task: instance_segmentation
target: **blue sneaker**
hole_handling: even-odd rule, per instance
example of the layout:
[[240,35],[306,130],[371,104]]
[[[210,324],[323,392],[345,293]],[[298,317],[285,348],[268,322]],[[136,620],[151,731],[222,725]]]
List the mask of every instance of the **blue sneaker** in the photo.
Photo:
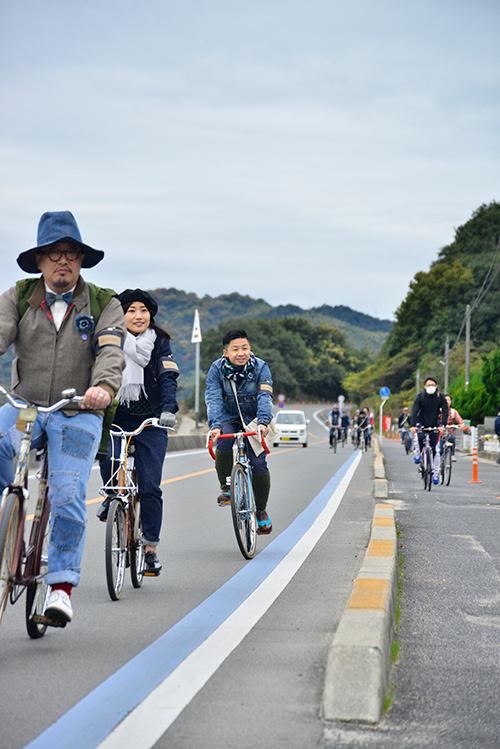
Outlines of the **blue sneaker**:
[[434,484],[438,484],[439,482],[439,477],[438,475],[434,473],[433,476],[433,482]]
[[419,456],[415,456],[414,459],[414,463],[416,464],[420,464],[420,458]]
[[230,505],[231,502],[230,497],[230,488],[231,487],[227,486],[223,489],[222,489],[221,493],[217,498],[217,502],[220,507]]
[[257,534],[267,534],[271,533],[272,529],[272,525],[271,520],[266,510],[256,510],[257,528]]

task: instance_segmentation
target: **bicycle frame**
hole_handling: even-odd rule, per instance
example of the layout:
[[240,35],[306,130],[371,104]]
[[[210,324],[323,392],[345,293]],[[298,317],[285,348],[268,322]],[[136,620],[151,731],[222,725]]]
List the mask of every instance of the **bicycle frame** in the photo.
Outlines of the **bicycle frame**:
[[[4,394],[9,404],[19,411],[16,428],[23,432],[15,470],[14,481],[3,490],[0,511],[0,520],[6,503],[10,503],[11,509],[15,518],[15,501],[7,498],[15,496],[19,504],[19,510],[12,555],[9,563],[6,549],[2,540],[1,558],[4,572],[0,619],[8,596],[13,604],[19,599],[24,590],[41,581],[47,572],[40,569],[46,532],[50,514],[50,507],[47,497],[48,493],[47,470],[47,446],[45,442],[39,451],[41,465],[37,475],[39,482],[36,506],[31,525],[28,543],[25,542],[25,529],[29,492],[27,487],[29,466],[29,457],[32,445],[34,427],[38,413],[51,413],[62,408],[71,401],[81,402],[84,398],[75,395],[75,390],[71,389],[63,391],[61,400],[48,407],[31,405],[19,397],[14,398],[0,385],[0,392]],[[37,613],[37,606],[27,617],[28,633],[33,637],[41,637],[45,630],[38,631],[34,622],[41,618]],[[30,607],[34,600],[33,595],[30,599]]]
[[[152,426],[167,430],[173,428],[160,425],[158,418],[147,418],[134,431],[126,431],[114,424],[110,432],[112,448],[111,454],[112,470],[110,478],[100,490],[100,494],[110,500],[106,532],[105,552],[106,576],[108,591],[112,600],[118,600],[122,594],[125,568],[129,566],[133,586],[137,588],[141,586],[144,573],[144,545],[140,520],[140,503],[138,482],[135,473],[134,459],[132,450],[133,438],[140,434],[146,427]],[[119,438],[119,458],[114,455],[115,444],[114,438]]]
[[[234,462],[231,477],[230,491],[233,526],[238,546],[243,556],[247,559],[253,558],[256,550],[257,524],[256,517],[255,502],[253,493],[251,468],[246,447],[245,438],[257,435],[265,451],[269,454],[269,450],[259,427],[258,431],[240,432],[222,435],[218,439],[235,439]],[[216,456],[213,450],[213,440],[210,432],[207,436],[207,446],[211,457],[215,460]]]

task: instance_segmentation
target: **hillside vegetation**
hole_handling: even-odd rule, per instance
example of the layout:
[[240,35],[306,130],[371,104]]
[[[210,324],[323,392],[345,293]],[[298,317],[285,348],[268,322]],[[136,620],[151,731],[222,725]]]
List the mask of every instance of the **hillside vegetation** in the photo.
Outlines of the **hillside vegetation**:
[[[500,287],[500,203],[493,202],[479,207],[465,224],[456,229],[454,242],[438,251],[437,257],[428,271],[417,273],[409,286],[409,291],[396,312],[396,321],[374,362],[362,371],[347,376],[344,386],[357,401],[372,400],[378,396],[380,387],[388,386],[393,393],[392,404],[410,403],[415,395],[417,369],[424,376],[433,373],[442,389],[444,382],[444,368],[440,363],[444,358],[446,336],[449,338],[449,389],[454,398],[454,404],[463,408],[465,416],[477,421],[484,416],[498,411],[500,388],[493,388],[493,383],[500,380],[500,317],[498,310]],[[471,344],[470,349],[471,375],[469,389],[465,393],[465,347],[464,336],[466,307],[469,303],[471,310]]]
[[[289,330],[293,325],[292,321],[306,321],[308,334],[310,328],[330,328],[341,334],[341,345],[346,348],[346,361],[353,361],[353,352],[358,351],[356,362],[369,360],[383,345],[392,326],[391,321],[377,319],[343,306],[333,306],[325,305],[307,310],[294,305],[273,307],[264,300],[235,293],[213,297],[206,295],[202,297],[173,288],[165,289],[159,288],[151,291],[159,304],[159,310],[156,318],[173,336],[172,348],[182,374],[182,385],[190,389],[194,380],[194,345],[190,343],[195,309],[199,312],[203,340],[201,346],[203,368],[212,350],[212,330],[216,330],[220,340],[214,358],[221,355],[220,330],[234,324],[250,327],[249,321],[261,321],[263,325],[259,328],[254,326],[252,330],[268,330],[270,336],[279,337],[284,329],[283,320],[290,322]],[[301,391],[306,393],[305,384]],[[353,371],[350,365],[346,371]]]

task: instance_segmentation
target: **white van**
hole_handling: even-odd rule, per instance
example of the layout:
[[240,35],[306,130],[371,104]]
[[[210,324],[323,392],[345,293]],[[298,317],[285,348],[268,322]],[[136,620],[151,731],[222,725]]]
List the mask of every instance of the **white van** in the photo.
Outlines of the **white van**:
[[307,425],[309,421],[302,410],[282,410],[280,409],[275,417],[277,434],[273,443],[275,447],[281,444],[300,444],[304,447],[308,447],[308,442]]

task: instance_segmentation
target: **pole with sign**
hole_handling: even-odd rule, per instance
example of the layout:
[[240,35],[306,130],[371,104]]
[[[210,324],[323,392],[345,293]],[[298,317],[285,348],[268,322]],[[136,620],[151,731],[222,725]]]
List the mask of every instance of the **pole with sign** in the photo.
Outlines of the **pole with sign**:
[[379,423],[380,440],[382,440],[383,430],[383,407],[390,395],[390,391],[388,387],[382,387],[380,390],[380,394],[382,398],[382,401],[380,406]]
[[199,421],[199,385],[200,363],[200,344],[202,339],[198,309],[195,310],[191,340],[191,343],[195,344],[195,428],[198,429]]

